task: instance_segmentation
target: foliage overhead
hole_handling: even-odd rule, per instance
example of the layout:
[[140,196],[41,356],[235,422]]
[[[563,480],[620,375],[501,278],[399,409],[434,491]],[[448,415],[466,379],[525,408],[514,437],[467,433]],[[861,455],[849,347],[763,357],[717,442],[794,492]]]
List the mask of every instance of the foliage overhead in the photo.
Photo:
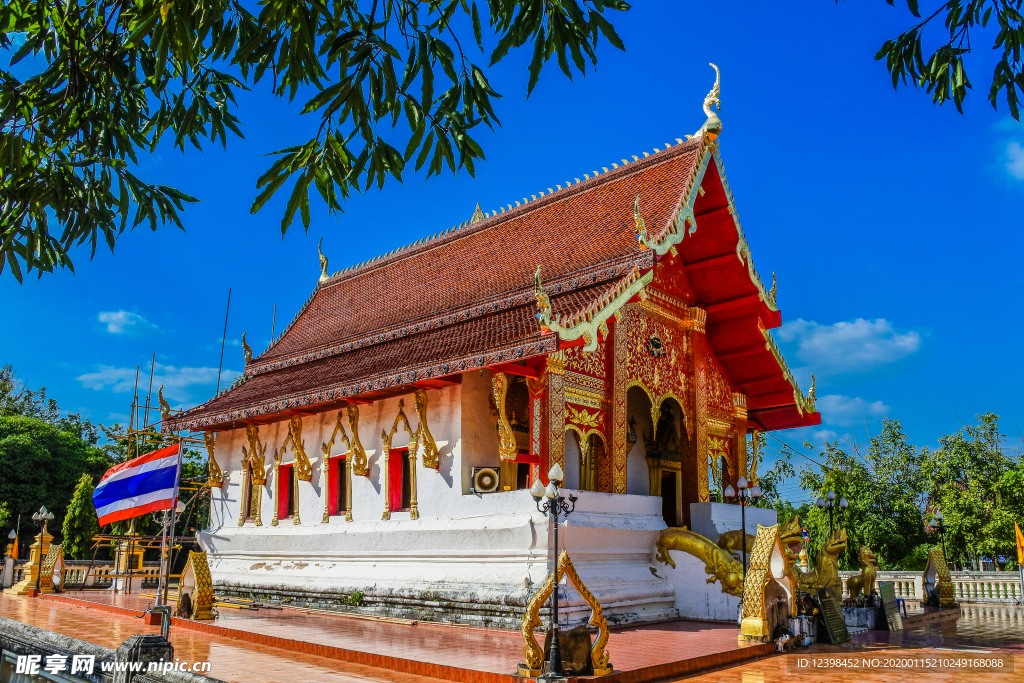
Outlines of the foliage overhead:
[[[138,176],[139,157],[151,153],[167,134],[183,152],[187,144],[201,150],[204,139],[226,145],[228,134],[242,137],[234,92],[268,79],[273,95],[290,100],[312,93],[301,110],[320,119],[315,137],[271,153],[277,160],[259,177],[252,212],[258,210],[287,183],[292,183],[281,224],[282,234],[299,214],[307,230],[310,220],[309,197],[313,187],[332,212],[340,211],[349,193],[401,177],[409,164],[432,175],[465,169],[472,174],[484,151],[471,133],[475,127],[499,124],[492,101],[500,97],[488,80],[487,70],[515,48],[532,45],[528,90],[534,89],[544,65],[553,57],[567,77],[596,63],[600,36],[624,50],[604,11],[630,9],[625,0],[334,0],[263,0],[257,15],[237,0],[96,0],[86,3],[61,3],[44,0],[9,0],[0,7],[0,46],[10,52],[12,67],[27,58],[34,73],[22,81],[10,70],[0,70],[0,274],[7,265],[20,282],[24,271],[52,272],[55,267],[73,268],[68,249],[86,243],[94,253],[102,241],[111,249],[128,226],[172,224],[182,227],[180,212],[195,197]],[[470,60],[476,49],[484,57],[485,27],[488,41],[497,40],[486,64]]]
[[[876,54],[876,59],[885,61],[895,87],[910,82],[932,94],[934,103],[942,104],[951,99],[962,114],[962,104],[972,86],[965,65],[965,56],[972,51],[972,35],[976,43],[986,39],[993,40],[992,48],[998,56],[988,94],[989,101],[995,109],[1001,96],[1005,99],[1012,117],[1019,122],[1019,101],[1024,92],[1024,17],[1021,0],[947,0],[928,16],[922,18],[918,0],[905,0],[910,13],[921,20],[895,38],[885,42]],[[926,58],[924,44],[930,27],[939,37],[939,45]],[[896,0],[885,0],[891,6]]]

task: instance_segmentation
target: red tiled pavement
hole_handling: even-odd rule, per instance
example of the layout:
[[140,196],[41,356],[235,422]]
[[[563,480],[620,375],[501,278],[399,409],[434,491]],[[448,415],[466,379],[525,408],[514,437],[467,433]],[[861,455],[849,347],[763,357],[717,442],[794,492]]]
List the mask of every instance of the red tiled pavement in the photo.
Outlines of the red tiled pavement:
[[[815,645],[808,649],[721,668],[684,679],[689,683],[774,683],[784,681],[799,681],[803,683],[889,683],[893,681],[927,681],[931,683],[949,683],[965,681],[983,681],[987,683],[1019,683],[1024,680],[1024,608],[988,605],[963,605],[961,619],[938,621],[894,633],[876,631],[854,636],[850,643],[839,646]],[[958,660],[966,658],[1003,659],[1003,670],[914,668],[857,667],[815,671],[801,666],[799,660],[825,656],[855,662],[866,657],[870,660],[892,660],[905,663],[907,659]]]
[[[338,659],[451,680],[472,679],[481,683],[509,683],[521,658],[522,639],[518,632],[426,623],[398,623],[294,609],[249,611],[224,608],[215,622],[188,622],[175,619],[172,631],[197,630],[268,646],[327,656]],[[727,624],[684,621],[617,628],[612,633],[607,647],[617,672],[607,683],[631,683],[701,670],[761,655],[768,649],[764,645],[749,649],[737,643],[737,628]],[[119,611],[133,610],[132,615],[145,608],[153,598],[91,591],[46,597],[46,601],[89,601],[96,609]]]
[[[176,657],[184,662],[211,662],[208,676],[231,683],[353,683],[371,681],[386,683],[437,683],[434,679],[316,656],[260,646],[186,629],[172,629],[171,638]],[[45,600],[3,596],[0,600],[0,615],[114,650],[131,635],[141,633],[159,633],[159,626],[145,626],[141,619]]]

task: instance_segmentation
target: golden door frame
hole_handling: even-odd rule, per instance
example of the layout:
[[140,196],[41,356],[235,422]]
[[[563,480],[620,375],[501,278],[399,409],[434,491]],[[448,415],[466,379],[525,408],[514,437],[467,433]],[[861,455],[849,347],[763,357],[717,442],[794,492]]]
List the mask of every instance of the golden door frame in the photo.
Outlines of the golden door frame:
[[539,616],[540,609],[552,594],[556,584],[566,575],[592,611],[589,625],[598,629],[599,633],[591,649],[591,661],[594,671],[594,676],[601,676],[613,673],[613,668],[609,661],[610,654],[605,650],[609,637],[609,627],[600,604],[579,577],[567,552],[563,550],[558,559],[555,570],[549,574],[545,582],[529,603],[521,625],[521,631],[524,641],[523,651],[525,662],[518,665],[518,675],[522,677],[536,677],[540,675],[543,662],[543,651],[534,634],[534,629],[543,625]]

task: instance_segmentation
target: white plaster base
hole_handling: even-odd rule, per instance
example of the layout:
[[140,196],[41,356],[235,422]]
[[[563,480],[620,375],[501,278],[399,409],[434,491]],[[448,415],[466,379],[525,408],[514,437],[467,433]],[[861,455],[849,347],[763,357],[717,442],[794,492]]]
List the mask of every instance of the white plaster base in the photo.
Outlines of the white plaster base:
[[[217,594],[242,596],[316,607],[414,618],[517,627],[527,604],[553,565],[553,532],[527,491],[513,491],[481,496],[464,496],[456,516],[347,522],[333,516],[330,523],[293,525],[289,520],[276,526],[225,526],[198,535],[208,556]],[[653,547],[663,525],[660,498],[573,491],[579,497],[575,511],[559,531],[559,548],[567,548],[583,583],[595,594],[610,622],[620,624],[677,617],[672,584],[653,571]],[[569,625],[587,622],[591,611],[572,587],[562,586],[560,620]]]
[[[720,582],[707,583],[708,575],[703,561],[689,554],[679,551],[670,551],[676,567],[665,564],[660,565],[658,573],[663,573],[674,588],[676,609],[682,618],[737,622],[740,598],[723,592]],[[717,543],[719,537],[723,532],[741,529],[741,514],[739,506],[719,503],[691,503],[690,508],[692,531],[706,537],[713,543]],[[756,534],[757,525],[770,526],[776,523],[777,515],[775,509],[747,508],[745,513],[747,533]]]

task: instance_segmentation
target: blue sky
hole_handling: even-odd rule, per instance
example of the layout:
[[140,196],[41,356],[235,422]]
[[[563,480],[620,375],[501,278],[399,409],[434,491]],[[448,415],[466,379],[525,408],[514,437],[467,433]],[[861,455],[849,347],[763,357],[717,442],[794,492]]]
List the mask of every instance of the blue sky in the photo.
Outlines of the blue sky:
[[697,130],[704,120],[700,103],[713,82],[712,61],[722,68],[722,156],[756,264],[765,279],[777,272],[784,326],[774,333],[805,389],[815,372],[823,427],[778,434],[794,443],[877,429],[883,415],[900,419],[917,445],[931,445],[983,410],[999,413],[1012,445],[1019,445],[1024,416],[1018,348],[1022,330],[1021,210],[1024,191],[1024,128],[985,101],[993,58],[986,46],[968,57],[975,85],[961,116],[952,105],[934,107],[928,95],[912,89],[893,90],[883,64],[872,59],[879,46],[912,22],[907,10],[881,2],[841,3],[820,0],[810,3],[715,2],[644,2],[614,20],[628,53],[602,46],[598,70],[570,83],[552,62],[529,101],[525,100],[528,53],[516,53],[489,73],[504,98],[497,106],[504,127],[478,136],[488,156],[476,176],[415,177],[352,198],[340,217],[315,206],[309,234],[295,226],[281,239],[281,199],[250,216],[256,178],[270,163],[260,155],[305,139],[316,122],[268,95],[264,86],[239,97],[246,138],[201,153],[164,148],[143,163],[140,175],[203,198],[184,213],[187,231],[139,229],[121,238],[115,254],[75,252],[76,270],[18,284],[6,272],[0,279],[0,361],[11,362],[32,386],[44,385],[66,407],[101,422],[125,420],[138,365],[145,385],[151,354],[156,352],[157,378],[174,406],[189,406],[209,398],[215,388],[227,288],[233,288],[224,367],[227,382],[242,369],[241,332],[258,352],[270,341],[275,304],[279,331],[314,288],[319,272],[316,245],[322,236],[332,272],[468,219],[478,200],[485,211]]

